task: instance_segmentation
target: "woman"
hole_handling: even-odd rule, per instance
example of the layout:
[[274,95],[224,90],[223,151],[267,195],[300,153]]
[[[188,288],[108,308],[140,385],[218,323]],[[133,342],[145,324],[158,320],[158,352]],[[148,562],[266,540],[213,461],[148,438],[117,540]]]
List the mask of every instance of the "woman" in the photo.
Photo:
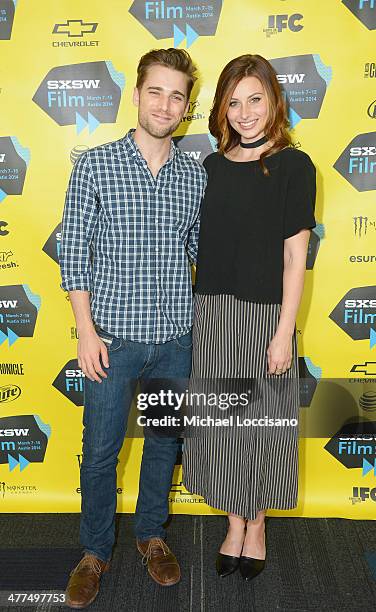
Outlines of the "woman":
[[[202,209],[196,284],[192,380],[241,378],[257,380],[259,391],[243,412],[248,415],[283,417],[297,419],[299,406],[298,358],[295,333],[295,321],[302,293],[310,228],[314,227],[315,168],[308,155],[291,145],[285,101],[272,66],[260,55],[244,55],[229,62],[220,75],[209,120],[210,133],[217,139],[218,151],[208,156],[204,162],[209,177]],[[265,512],[268,508],[291,509],[297,506],[297,428],[292,426],[283,429],[254,427],[242,428],[230,435],[219,435],[213,430],[209,436],[186,435],[183,460],[184,484],[189,491],[203,496],[208,504],[227,512],[229,520],[228,532],[218,554],[216,566],[220,576],[226,576],[239,568],[246,581],[255,577],[264,567],[266,553],[264,531]]]

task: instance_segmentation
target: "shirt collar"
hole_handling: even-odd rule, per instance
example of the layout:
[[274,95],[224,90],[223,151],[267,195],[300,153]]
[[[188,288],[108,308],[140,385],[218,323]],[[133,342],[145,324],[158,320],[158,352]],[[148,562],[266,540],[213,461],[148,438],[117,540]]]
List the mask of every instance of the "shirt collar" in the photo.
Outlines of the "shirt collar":
[[[147,163],[133,137],[135,130],[134,128],[131,128],[122,140],[122,144],[126,152],[133,157],[137,158],[138,161],[144,164],[148,164]],[[171,141],[169,157],[166,163],[173,161],[179,150],[172,139]]]

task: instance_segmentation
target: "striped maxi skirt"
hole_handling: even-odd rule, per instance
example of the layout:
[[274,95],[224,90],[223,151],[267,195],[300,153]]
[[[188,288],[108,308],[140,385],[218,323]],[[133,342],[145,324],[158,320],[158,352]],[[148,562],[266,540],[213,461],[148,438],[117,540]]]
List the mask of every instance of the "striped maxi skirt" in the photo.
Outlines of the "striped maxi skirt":
[[[217,388],[236,390],[238,378],[238,390],[252,387],[251,401],[245,406],[229,407],[226,411],[213,407],[210,414],[224,418],[232,413],[235,420],[243,422],[245,418],[298,419],[299,403],[299,385],[298,358],[295,333],[293,337],[293,354],[291,368],[284,374],[279,376],[267,375],[267,348],[277,329],[281,307],[277,304],[263,304],[240,300],[231,295],[213,295],[195,294],[195,317],[193,329],[193,349],[190,393]],[[294,508],[297,504],[298,474],[298,428],[293,426],[281,427],[200,427],[188,425],[186,429],[183,450],[183,484],[189,492],[202,496],[209,506],[253,520],[260,510]],[[193,403],[187,409],[188,418],[198,413]]]

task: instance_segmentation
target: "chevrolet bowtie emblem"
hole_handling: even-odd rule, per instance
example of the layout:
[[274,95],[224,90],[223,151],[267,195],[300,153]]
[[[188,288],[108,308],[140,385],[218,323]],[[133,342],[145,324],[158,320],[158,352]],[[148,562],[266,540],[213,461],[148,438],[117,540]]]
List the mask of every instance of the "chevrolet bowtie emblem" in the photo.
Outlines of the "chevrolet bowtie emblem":
[[52,34],[59,34],[68,35],[68,37],[84,37],[82,35],[96,32],[97,27],[99,23],[86,23],[81,20],[67,20],[66,23],[55,24]]

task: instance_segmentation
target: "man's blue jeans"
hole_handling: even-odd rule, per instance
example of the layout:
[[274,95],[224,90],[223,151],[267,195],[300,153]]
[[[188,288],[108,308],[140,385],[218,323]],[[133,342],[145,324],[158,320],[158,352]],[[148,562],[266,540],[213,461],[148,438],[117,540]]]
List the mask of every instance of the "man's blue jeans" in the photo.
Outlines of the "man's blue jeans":
[[[138,379],[143,391],[153,379],[169,379],[176,389],[176,380],[188,379],[191,367],[192,332],[163,344],[145,344],[116,338],[101,330],[96,330],[107,346],[109,357],[109,369],[104,368],[108,377],[102,379],[102,384],[85,378],[84,397],[84,410],[83,455],[81,467],[81,492],[82,496],[80,538],[85,551],[105,561],[110,560],[115,539],[116,487],[116,471],[118,456],[124,440],[130,408]],[[169,516],[168,499],[178,447],[177,438],[151,434],[145,435],[135,520],[136,537],[141,541],[154,537],[165,538],[164,524]]]

